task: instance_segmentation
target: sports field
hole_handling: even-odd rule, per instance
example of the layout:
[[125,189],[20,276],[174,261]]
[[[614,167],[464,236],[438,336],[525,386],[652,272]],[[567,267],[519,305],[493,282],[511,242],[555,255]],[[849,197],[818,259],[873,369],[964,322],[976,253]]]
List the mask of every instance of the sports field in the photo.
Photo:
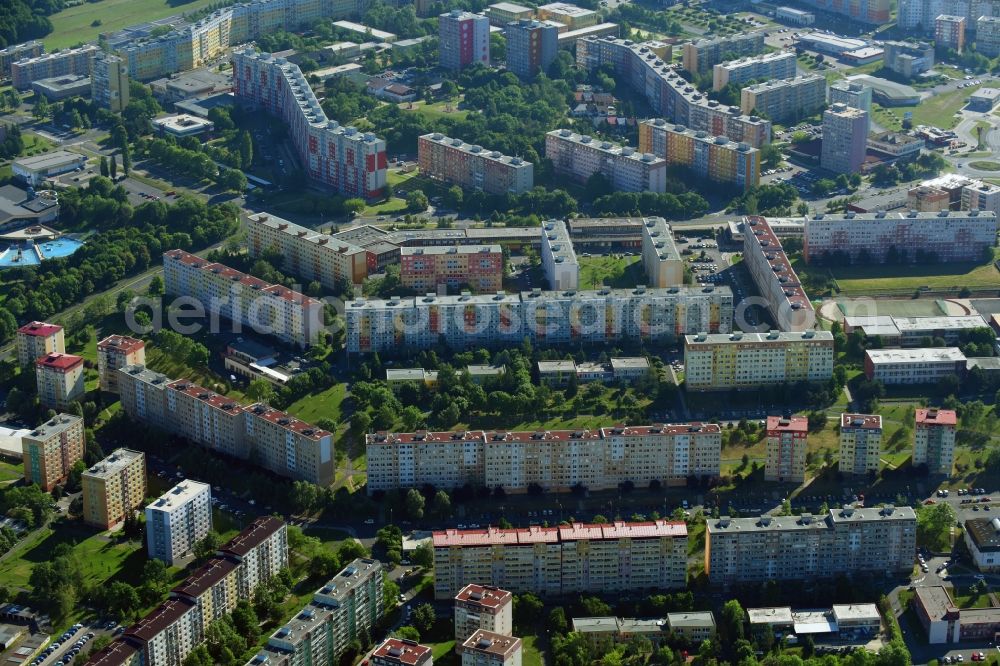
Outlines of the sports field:
[[1000,273],[992,263],[981,263],[966,262],[960,263],[913,265],[876,265],[841,267],[830,269],[841,292],[848,295],[879,294],[912,291],[925,287],[931,290],[961,289],[966,286],[971,289],[1000,288]]
[[[116,31],[129,26],[177,14],[194,12],[212,4],[213,0],[193,0],[189,2],[183,2],[179,0],[103,0],[95,3],[87,2],[68,8],[50,17],[55,30],[43,39],[47,52],[72,46],[89,41],[95,41],[100,33]],[[99,21],[99,25],[93,25],[95,21]]]

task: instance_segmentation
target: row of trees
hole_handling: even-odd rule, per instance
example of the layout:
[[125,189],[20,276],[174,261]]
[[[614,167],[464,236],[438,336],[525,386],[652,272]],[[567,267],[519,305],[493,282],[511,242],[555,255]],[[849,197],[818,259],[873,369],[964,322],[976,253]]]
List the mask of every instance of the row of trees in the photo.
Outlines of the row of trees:
[[[180,145],[171,137],[164,138],[146,137],[136,143],[137,152],[158,162],[169,170],[200,180],[210,180],[224,189],[241,192],[247,188],[247,178],[240,170],[217,166],[205,147],[191,136],[181,140],[192,139],[199,149],[194,149]],[[229,157],[235,161],[233,154],[228,153]]]

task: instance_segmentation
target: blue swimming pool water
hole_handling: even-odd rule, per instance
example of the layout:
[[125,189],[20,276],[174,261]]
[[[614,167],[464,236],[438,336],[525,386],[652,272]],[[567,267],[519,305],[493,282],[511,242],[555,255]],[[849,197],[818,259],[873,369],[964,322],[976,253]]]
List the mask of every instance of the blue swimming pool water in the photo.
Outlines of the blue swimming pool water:
[[10,245],[0,253],[0,268],[9,267],[38,266],[44,260],[69,256],[83,246],[83,242],[70,238],[65,237],[37,244],[29,243]]

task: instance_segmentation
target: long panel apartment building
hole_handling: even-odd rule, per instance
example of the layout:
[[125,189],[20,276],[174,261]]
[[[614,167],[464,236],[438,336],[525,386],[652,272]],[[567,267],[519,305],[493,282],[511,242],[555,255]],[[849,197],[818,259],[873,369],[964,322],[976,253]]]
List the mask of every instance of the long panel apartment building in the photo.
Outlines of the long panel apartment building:
[[5,80],[11,78],[11,67],[14,62],[38,57],[44,54],[44,46],[42,40],[34,40],[27,42],[8,46],[0,50],[0,80]]
[[732,584],[778,580],[814,580],[861,573],[888,575],[911,571],[916,551],[916,517],[912,507],[885,507],[832,509],[827,515],[771,516],[740,518],[721,517],[708,520],[705,547],[705,572],[712,584]]
[[477,487],[502,488],[509,493],[523,493],[539,488],[547,492],[566,492],[582,487],[595,491],[613,489],[627,482],[643,488],[655,481],[668,486],[682,486],[692,479],[712,479],[720,474],[721,431],[716,424],[694,423],[607,427],[598,430],[500,431],[476,431],[389,433],[381,432],[367,435],[368,492],[422,487],[429,484],[439,488],[455,489],[470,484]]
[[214,452],[245,460],[250,459],[257,465],[284,477],[309,481],[318,485],[327,485],[333,480],[332,434],[260,403],[245,407],[234,400],[197,386],[186,380],[175,380],[139,365],[123,367],[119,372],[120,398],[123,410],[133,420],[185,438]]
[[310,178],[347,196],[374,199],[383,195],[386,186],[387,164],[385,141],[370,133],[360,131],[353,127],[343,127],[335,121],[328,120],[319,102],[298,66],[278,57],[249,49],[233,54],[233,83],[235,96],[241,103],[260,108],[282,119],[288,126],[289,136],[305,171]]
[[533,188],[533,164],[518,157],[512,157],[438,133],[432,133],[417,137],[418,161],[421,174],[468,189],[481,190],[489,194],[522,193]]
[[325,289],[340,290],[346,285],[362,283],[370,271],[375,272],[376,258],[359,246],[296,224],[270,214],[248,215],[246,225],[248,254],[255,259],[270,251],[282,258],[281,268],[304,281],[319,281]]
[[765,51],[765,32],[751,32],[722,37],[697,40],[683,44],[683,67],[687,72],[702,74],[712,71],[714,65],[722,62],[727,58],[756,55]]
[[736,143],[723,136],[713,136],[705,131],[695,131],[683,125],[669,123],[662,119],[643,120],[639,125],[639,150],[665,159],[669,166],[677,165],[687,167],[696,175],[718,183],[732,184],[745,191],[759,185],[760,175],[760,152],[747,142]]
[[502,251],[500,245],[468,246],[457,245],[442,247],[400,247],[400,282],[403,287],[418,292],[436,292],[442,287],[453,289],[467,287],[476,292],[495,292],[502,288],[504,265]]
[[752,81],[793,78],[796,73],[796,56],[794,52],[788,51],[762,54],[715,64],[713,68],[713,90],[718,91],[730,84],[740,87],[745,83]]
[[898,259],[911,262],[916,261],[918,252],[942,262],[981,261],[996,244],[997,214],[991,211],[944,211],[937,212],[894,212],[818,214],[806,218],[803,242],[803,256],[807,262],[824,261],[836,255],[852,261],[867,263],[883,263],[893,251]]
[[514,593],[529,592],[543,596],[567,595],[585,593],[619,593],[683,588],[686,582],[687,532],[685,523],[659,520],[653,522],[593,524],[572,523],[556,527],[538,527],[507,529],[488,528],[463,530],[451,529],[433,532],[436,599],[450,599],[470,581],[503,588]]
[[91,59],[101,50],[97,45],[90,44],[75,48],[67,49],[11,62],[11,82],[13,87],[18,90],[28,90],[31,86],[32,82],[41,79],[70,75],[89,76],[91,69]]
[[546,136],[546,157],[552,162],[555,172],[582,184],[595,174],[602,174],[616,191],[637,192],[647,191],[659,193],[665,192],[666,182],[666,161],[650,153],[637,152],[634,148],[596,139],[588,135],[581,135],[566,129],[549,131]]
[[654,115],[662,117],[669,122],[681,124],[695,131],[705,131],[714,136],[724,136],[733,141],[747,143],[758,149],[771,141],[771,121],[759,117],[746,115],[737,107],[731,107],[710,99],[682,77],[676,67],[664,59],[664,49],[651,42],[640,43],[612,37],[581,38],[577,43],[577,64],[588,71],[608,65],[635,91],[643,95],[652,108]]
[[336,664],[353,642],[371,635],[384,612],[385,604],[383,593],[383,566],[375,559],[355,559],[313,594],[312,600],[296,613],[294,617],[270,635],[265,646],[250,663],[278,666],[295,666],[301,664]]
[[316,343],[323,327],[323,305],[320,301],[280,285],[269,283],[221,264],[210,262],[186,251],[177,249],[164,252],[163,260],[166,293],[195,299],[209,316],[226,318],[233,323],[236,333],[246,326],[260,334],[273,336],[286,343],[306,347]]
[[526,338],[539,345],[602,343],[621,340],[672,342],[687,334],[702,331],[725,333],[732,330],[733,298],[729,287],[673,287],[666,289],[637,288],[629,290],[602,289],[590,291],[545,292],[539,289],[518,294],[439,296],[432,294],[419,297],[378,300],[356,299],[347,303],[345,309],[347,353],[398,352],[403,349],[424,349],[443,343],[454,349],[520,344]]
[[832,377],[834,352],[832,334],[828,331],[789,332],[710,334],[686,335],[685,340],[685,380],[687,391],[741,390],[801,382],[826,382]]
[[846,16],[851,19],[870,25],[879,25],[889,22],[891,17],[890,8],[890,0],[856,0],[846,3],[839,0],[811,0],[810,4],[818,9]]
[[766,300],[769,312],[779,330],[796,332],[809,331],[815,323],[815,311],[777,236],[765,218],[760,216],[746,216],[744,220],[744,232],[743,255],[746,266],[761,296]]
[[25,483],[36,483],[43,491],[49,492],[57,485],[66,481],[72,468],[77,461],[83,460],[85,446],[84,423],[81,417],[68,414],[58,414],[23,436],[21,440]]
[[826,79],[822,76],[813,73],[796,77],[764,81],[741,89],[740,108],[742,112],[747,114],[756,113],[765,115],[775,122],[795,122],[820,110],[826,102]]

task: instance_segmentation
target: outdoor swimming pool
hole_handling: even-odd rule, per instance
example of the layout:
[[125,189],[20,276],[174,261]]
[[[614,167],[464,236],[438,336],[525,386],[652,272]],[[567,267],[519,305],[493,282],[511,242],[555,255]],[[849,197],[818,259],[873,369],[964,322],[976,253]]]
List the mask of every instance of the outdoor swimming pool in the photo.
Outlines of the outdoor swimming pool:
[[36,266],[44,260],[69,256],[83,246],[83,242],[70,238],[62,237],[53,240],[35,244],[31,242],[9,245],[0,255],[0,268],[13,267]]

